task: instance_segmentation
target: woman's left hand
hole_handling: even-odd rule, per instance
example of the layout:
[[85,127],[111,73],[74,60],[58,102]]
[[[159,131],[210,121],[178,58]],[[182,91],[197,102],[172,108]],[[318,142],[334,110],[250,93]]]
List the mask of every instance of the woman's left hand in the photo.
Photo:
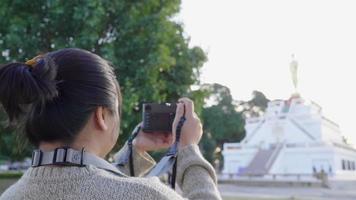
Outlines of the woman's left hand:
[[[149,151],[154,151],[168,148],[172,145],[173,141],[173,138],[171,133],[154,132],[150,133],[142,132],[142,128],[136,137],[133,141],[133,145],[138,152],[139,153],[143,153]],[[136,126],[142,126],[142,123],[141,123]]]

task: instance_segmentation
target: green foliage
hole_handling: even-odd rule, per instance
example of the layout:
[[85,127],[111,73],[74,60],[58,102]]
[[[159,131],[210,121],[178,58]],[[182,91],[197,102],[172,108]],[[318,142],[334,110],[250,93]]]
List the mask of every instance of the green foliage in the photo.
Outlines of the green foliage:
[[[180,96],[188,95],[198,102],[197,108],[201,111],[204,95],[197,91],[191,91],[190,86],[198,83],[199,69],[206,60],[205,53],[198,47],[188,47],[189,38],[184,37],[182,25],[171,19],[179,12],[180,0],[149,0],[145,1],[127,0],[114,0],[110,1],[92,0],[87,1],[79,0],[64,1],[42,0],[27,1],[23,0],[1,0],[0,5],[0,63],[15,61],[23,62],[41,53],[68,47],[76,47],[90,50],[113,62],[123,94],[123,118],[121,126],[121,134],[119,141],[122,146],[132,129],[140,120],[140,107],[143,102],[162,102],[166,101],[175,102]],[[5,131],[4,126],[0,124],[0,141],[4,144],[8,142],[9,146],[1,146],[2,154],[13,156],[14,138],[10,132]]]
[[210,101],[213,101],[213,105],[207,107],[203,110],[204,132],[208,135],[206,139],[209,139],[209,134],[211,134],[211,138],[215,140],[220,147],[224,142],[236,142],[241,140],[244,136],[244,121],[242,113],[236,111],[236,105],[235,105],[229,89],[226,87],[219,84],[214,84],[212,85],[205,85],[202,87],[206,90],[210,91]]
[[257,117],[262,115],[267,107],[268,102],[270,101],[262,92],[258,91],[253,91],[252,95],[252,99],[248,101],[244,102],[245,101],[241,101],[237,103],[238,110],[243,113],[245,117]]
[[204,134],[201,143],[201,147],[203,151],[204,156],[209,162],[213,163],[215,159],[221,159],[220,156],[221,156],[217,150],[222,147],[224,142],[236,142],[241,140],[244,136],[244,121],[241,113],[237,112],[232,96],[229,89],[223,85],[217,84],[205,84],[200,88],[204,91],[209,94],[206,99],[209,105],[203,109],[202,113],[202,117]]
[[21,160],[26,156],[31,155],[31,151],[32,149],[31,147],[22,135],[21,131],[19,131],[19,128],[17,129],[11,126],[12,125],[7,122],[7,117],[4,111],[1,109],[2,107],[0,106],[0,157],[0,161],[3,160],[11,160],[9,161]]
[[6,173],[0,173],[0,179],[16,179],[20,178],[23,174],[22,172],[8,172]]
[[[202,118],[204,123],[203,130],[204,128],[204,133],[201,144],[204,156],[212,163],[216,159],[222,159],[220,153],[223,143],[228,142],[239,142],[245,137],[245,117],[256,116],[262,114],[267,106],[268,100],[263,93],[256,91],[253,92],[252,99],[248,101],[234,101],[229,89],[225,86],[218,84],[205,84],[200,88],[208,94],[207,100],[208,104],[202,111]],[[242,107],[242,109],[238,108]]]

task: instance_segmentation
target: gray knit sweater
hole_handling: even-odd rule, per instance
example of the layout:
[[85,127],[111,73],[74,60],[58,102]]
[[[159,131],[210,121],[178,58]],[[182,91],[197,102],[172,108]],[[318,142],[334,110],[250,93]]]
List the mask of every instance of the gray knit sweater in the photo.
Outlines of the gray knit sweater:
[[[105,199],[150,199],[154,200],[167,199],[173,200],[186,198],[191,199],[221,199],[221,198],[216,186],[216,176],[213,168],[202,156],[197,145],[191,145],[180,150],[178,155],[177,182],[182,191],[182,195],[180,195],[166,185],[162,184],[158,178],[123,177],[119,177],[111,173],[93,166],[79,167],[68,167],[46,166],[28,169],[19,181],[9,188],[0,196],[0,200],[18,200],[22,199],[35,200],[62,199],[70,200]],[[148,154],[140,155],[134,150],[134,159],[135,173],[140,176],[147,172],[156,163]],[[127,145],[114,157],[119,160],[127,151]],[[123,166],[120,170],[128,175],[128,166]]]

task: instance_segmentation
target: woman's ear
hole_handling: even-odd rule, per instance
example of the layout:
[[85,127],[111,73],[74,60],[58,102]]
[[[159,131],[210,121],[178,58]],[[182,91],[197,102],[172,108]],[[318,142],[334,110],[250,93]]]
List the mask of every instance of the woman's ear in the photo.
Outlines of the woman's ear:
[[108,121],[108,117],[105,115],[109,114],[107,112],[107,110],[100,106],[95,109],[94,118],[95,123],[97,127],[98,128],[103,131],[109,130],[108,129],[108,124],[107,126]]

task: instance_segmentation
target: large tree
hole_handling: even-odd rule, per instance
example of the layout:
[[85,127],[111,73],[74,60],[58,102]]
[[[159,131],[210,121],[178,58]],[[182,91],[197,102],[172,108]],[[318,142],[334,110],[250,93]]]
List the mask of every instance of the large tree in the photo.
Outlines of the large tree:
[[227,142],[240,142],[245,136],[245,118],[250,117],[254,117],[262,115],[269,101],[262,92],[257,91],[253,91],[251,100],[245,101],[240,101],[234,100],[228,87],[216,83],[214,84],[205,84],[201,86],[201,90],[207,92],[206,101],[206,105],[202,112],[202,117],[204,124],[204,133],[201,145],[204,155],[211,163],[216,159],[222,159],[220,152],[224,143]]
[[237,142],[241,140],[244,136],[244,121],[242,113],[236,111],[236,106],[233,99],[229,89],[225,86],[218,84],[204,84],[201,89],[208,92],[207,105],[202,112],[202,117],[204,124],[204,133],[201,144],[203,151],[204,155],[210,162],[214,162],[216,150],[221,149],[224,142]]
[[241,113],[236,111],[236,105],[230,92],[230,89],[225,86],[214,83],[216,84],[202,86],[204,87],[208,87],[208,90],[210,90],[210,95],[208,100],[208,104],[212,104],[203,110],[204,130],[208,133],[213,134],[216,141],[220,145],[225,142],[240,141],[244,136],[244,121],[243,117]]
[[[129,0],[114,0],[110,1],[94,0],[85,1],[81,0],[62,1],[44,0],[27,1],[23,0],[1,0],[0,5],[0,64],[12,61],[25,61],[40,53],[68,47],[74,47],[83,48],[94,52],[111,61],[114,65],[123,94],[123,115],[120,144],[124,142],[131,130],[140,120],[140,108],[142,102],[156,101],[176,101],[179,96],[186,95],[197,98],[198,102],[202,102],[203,93],[190,91],[190,86],[198,83],[199,70],[206,59],[205,53],[198,47],[189,47],[189,38],[185,37],[183,29],[181,24],[173,20],[174,16],[179,12],[180,0],[149,0],[145,1]],[[0,142],[11,141],[15,140],[9,136],[9,130],[0,124]],[[3,152],[16,152],[11,149]],[[202,107],[201,103],[197,108]]]
[[267,107],[269,101],[270,101],[262,92],[258,91],[253,91],[251,100],[247,101],[236,101],[237,109],[240,112],[242,112],[245,118],[254,117],[258,117],[262,115],[265,111]]

